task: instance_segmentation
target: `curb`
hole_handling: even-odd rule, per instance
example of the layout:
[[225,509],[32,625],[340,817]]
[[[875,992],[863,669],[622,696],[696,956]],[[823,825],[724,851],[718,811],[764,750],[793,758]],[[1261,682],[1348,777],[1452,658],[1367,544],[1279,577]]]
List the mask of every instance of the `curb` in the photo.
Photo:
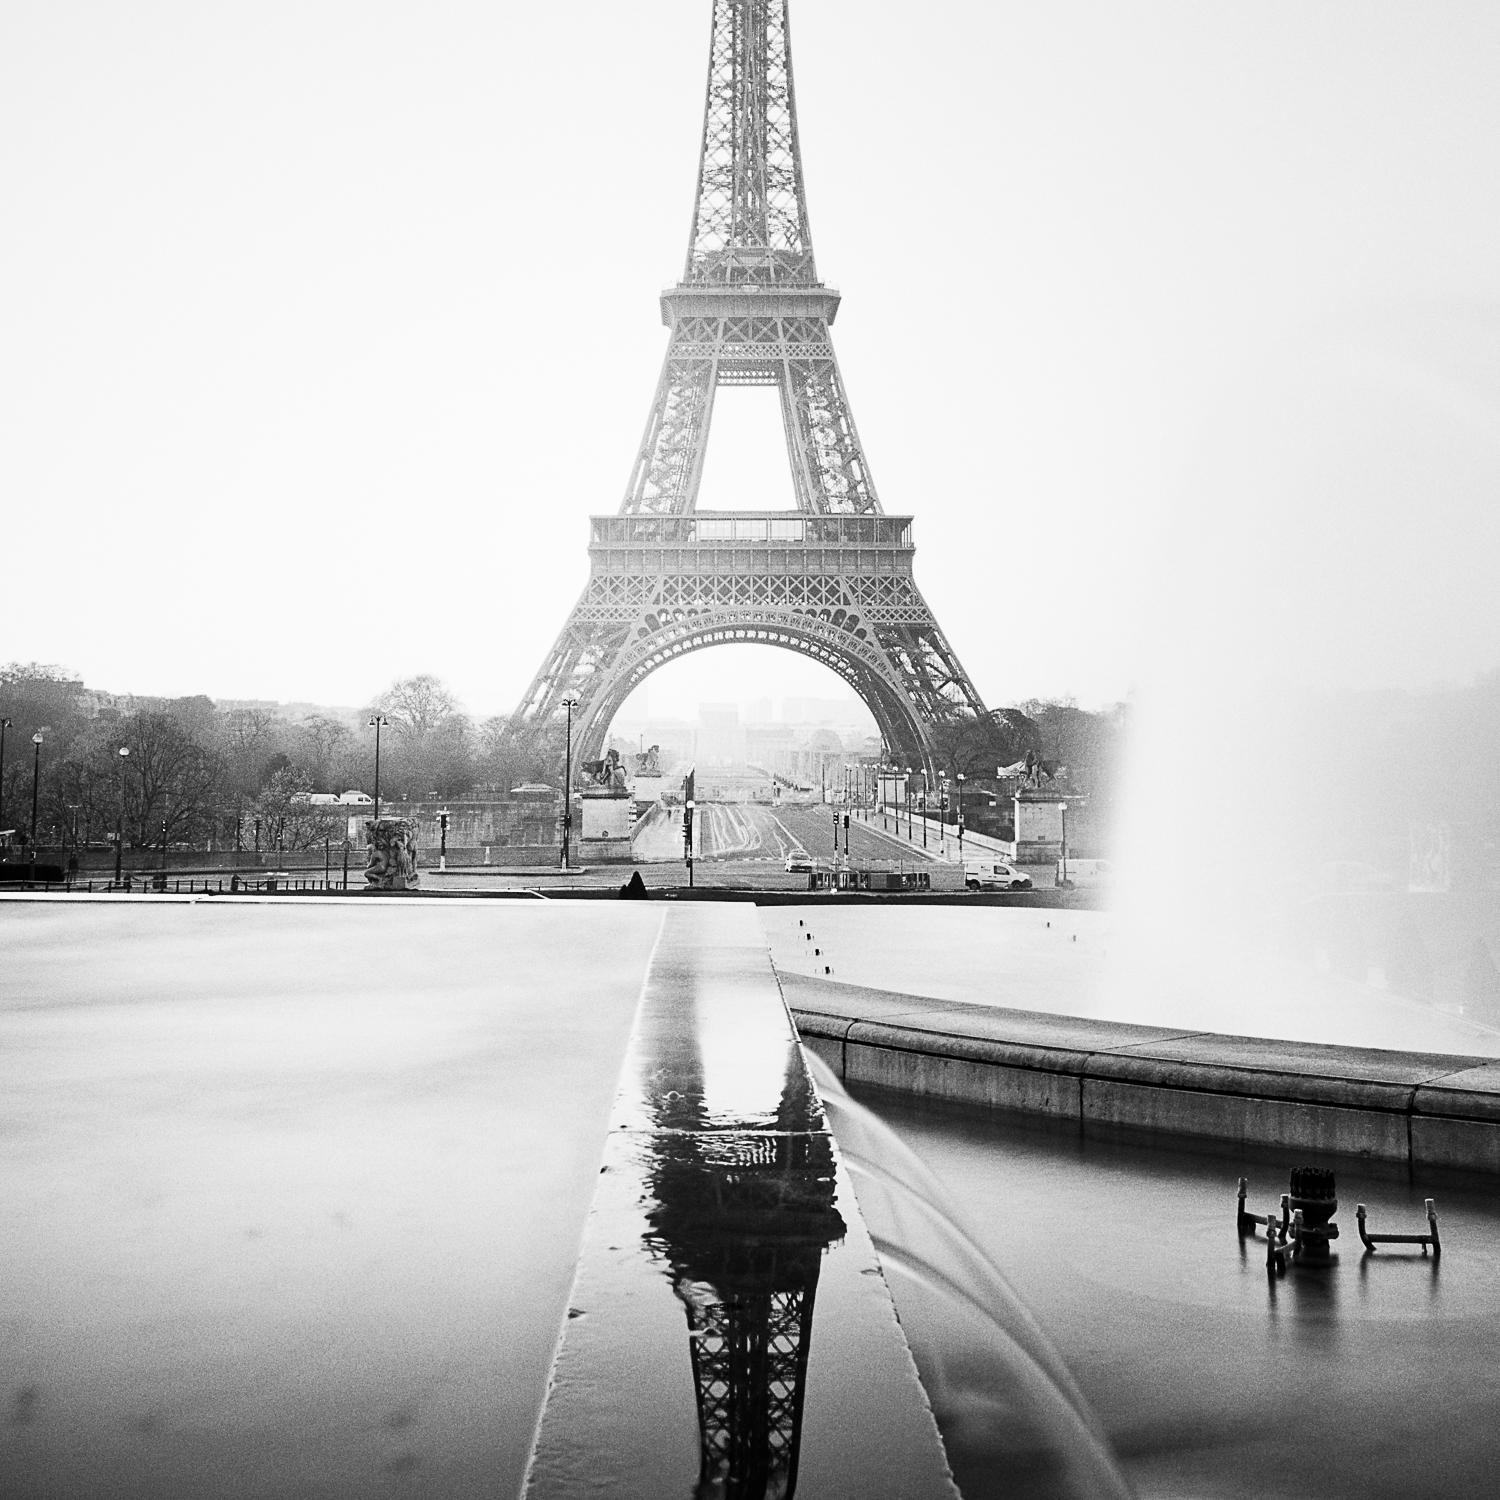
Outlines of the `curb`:
[[905,996],[782,973],[783,991],[804,1042],[846,1081],[991,1109],[1076,1119],[1081,1126],[1115,1127],[1401,1162],[1414,1171],[1441,1168],[1500,1174],[1500,1061],[1492,1057],[1415,1053],[1270,1040],[1103,1021]]

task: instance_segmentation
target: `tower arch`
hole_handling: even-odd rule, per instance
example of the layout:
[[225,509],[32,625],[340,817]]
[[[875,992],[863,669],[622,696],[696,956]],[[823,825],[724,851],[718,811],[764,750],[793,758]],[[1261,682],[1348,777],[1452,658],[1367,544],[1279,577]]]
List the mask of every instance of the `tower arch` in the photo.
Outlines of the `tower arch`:
[[[873,714],[891,752],[902,764],[934,768],[934,737],[945,725],[983,715],[986,708],[915,584],[911,517],[884,513],[854,420],[829,334],[841,296],[818,279],[807,216],[785,0],[714,0],[709,70],[692,233],[681,282],[661,295],[661,314],[671,333],[658,385],[618,514],[591,517],[589,582],[512,719],[518,726],[561,719],[570,703],[586,756],[597,757],[610,721],[632,687],[675,656],[731,640],[772,644],[821,660],[851,684]],[[716,391],[723,385],[776,387],[796,500],[793,511],[700,511],[698,500]]]
[[689,655],[719,647],[735,645],[762,645],[797,653],[830,669],[849,685],[871,713],[884,744],[899,761],[936,769],[925,728],[905,697],[899,680],[889,671],[883,653],[842,624],[784,611],[742,610],[685,613],[664,621],[643,622],[640,631],[593,686],[586,704],[574,719],[581,760],[601,757],[611,724],[630,695],[656,672]]

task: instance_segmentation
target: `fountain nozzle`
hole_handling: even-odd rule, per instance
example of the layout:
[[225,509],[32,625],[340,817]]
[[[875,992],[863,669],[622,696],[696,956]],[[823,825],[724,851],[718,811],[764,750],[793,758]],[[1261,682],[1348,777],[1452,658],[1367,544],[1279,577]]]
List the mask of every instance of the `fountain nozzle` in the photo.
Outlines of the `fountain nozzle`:
[[[1247,1210],[1248,1183],[1242,1176],[1238,1181],[1236,1225],[1241,1239],[1254,1235],[1258,1227],[1265,1226],[1267,1241],[1267,1275],[1285,1273],[1291,1263],[1324,1267],[1334,1260],[1329,1243],[1340,1236],[1339,1226],[1331,1221],[1338,1205],[1334,1172],[1325,1168],[1302,1166],[1291,1170],[1289,1192],[1281,1195],[1279,1211],[1257,1216]],[[1430,1247],[1435,1264],[1442,1251],[1433,1199],[1426,1199],[1425,1206],[1429,1233],[1377,1235],[1368,1232],[1365,1204],[1357,1204],[1358,1233],[1368,1256],[1382,1244],[1419,1245],[1424,1256]]]
[[1339,1228],[1332,1220],[1338,1206],[1335,1188],[1335,1175],[1331,1170],[1312,1166],[1299,1166],[1291,1170],[1287,1203],[1293,1218],[1293,1258],[1312,1264],[1326,1264],[1333,1260],[1329,1242],[1339,1236]]

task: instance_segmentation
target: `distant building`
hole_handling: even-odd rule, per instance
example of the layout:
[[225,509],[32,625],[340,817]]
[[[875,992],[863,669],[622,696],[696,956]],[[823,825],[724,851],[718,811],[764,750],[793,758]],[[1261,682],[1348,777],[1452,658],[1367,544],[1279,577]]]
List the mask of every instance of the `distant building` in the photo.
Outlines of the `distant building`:
[[741,723],[738,706],[731,704],[705,704],[700,707],[694,759],[700,767],[711,765],[741,765],[745,758],[745,730]]

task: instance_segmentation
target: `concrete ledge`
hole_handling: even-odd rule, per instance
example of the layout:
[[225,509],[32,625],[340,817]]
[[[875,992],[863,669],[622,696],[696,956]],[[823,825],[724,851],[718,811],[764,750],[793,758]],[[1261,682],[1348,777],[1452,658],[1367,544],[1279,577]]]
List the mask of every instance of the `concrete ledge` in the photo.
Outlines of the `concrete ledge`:
[[845,1079],[944,1100],[1167,1133],[1404,1161],[1414,1168],[1447,1167],[1500,1174],[1500,1061],[1490,1058],[1319,1045],[1149,1027],[927,999],[784,973],[780,981],[804,1041]]

